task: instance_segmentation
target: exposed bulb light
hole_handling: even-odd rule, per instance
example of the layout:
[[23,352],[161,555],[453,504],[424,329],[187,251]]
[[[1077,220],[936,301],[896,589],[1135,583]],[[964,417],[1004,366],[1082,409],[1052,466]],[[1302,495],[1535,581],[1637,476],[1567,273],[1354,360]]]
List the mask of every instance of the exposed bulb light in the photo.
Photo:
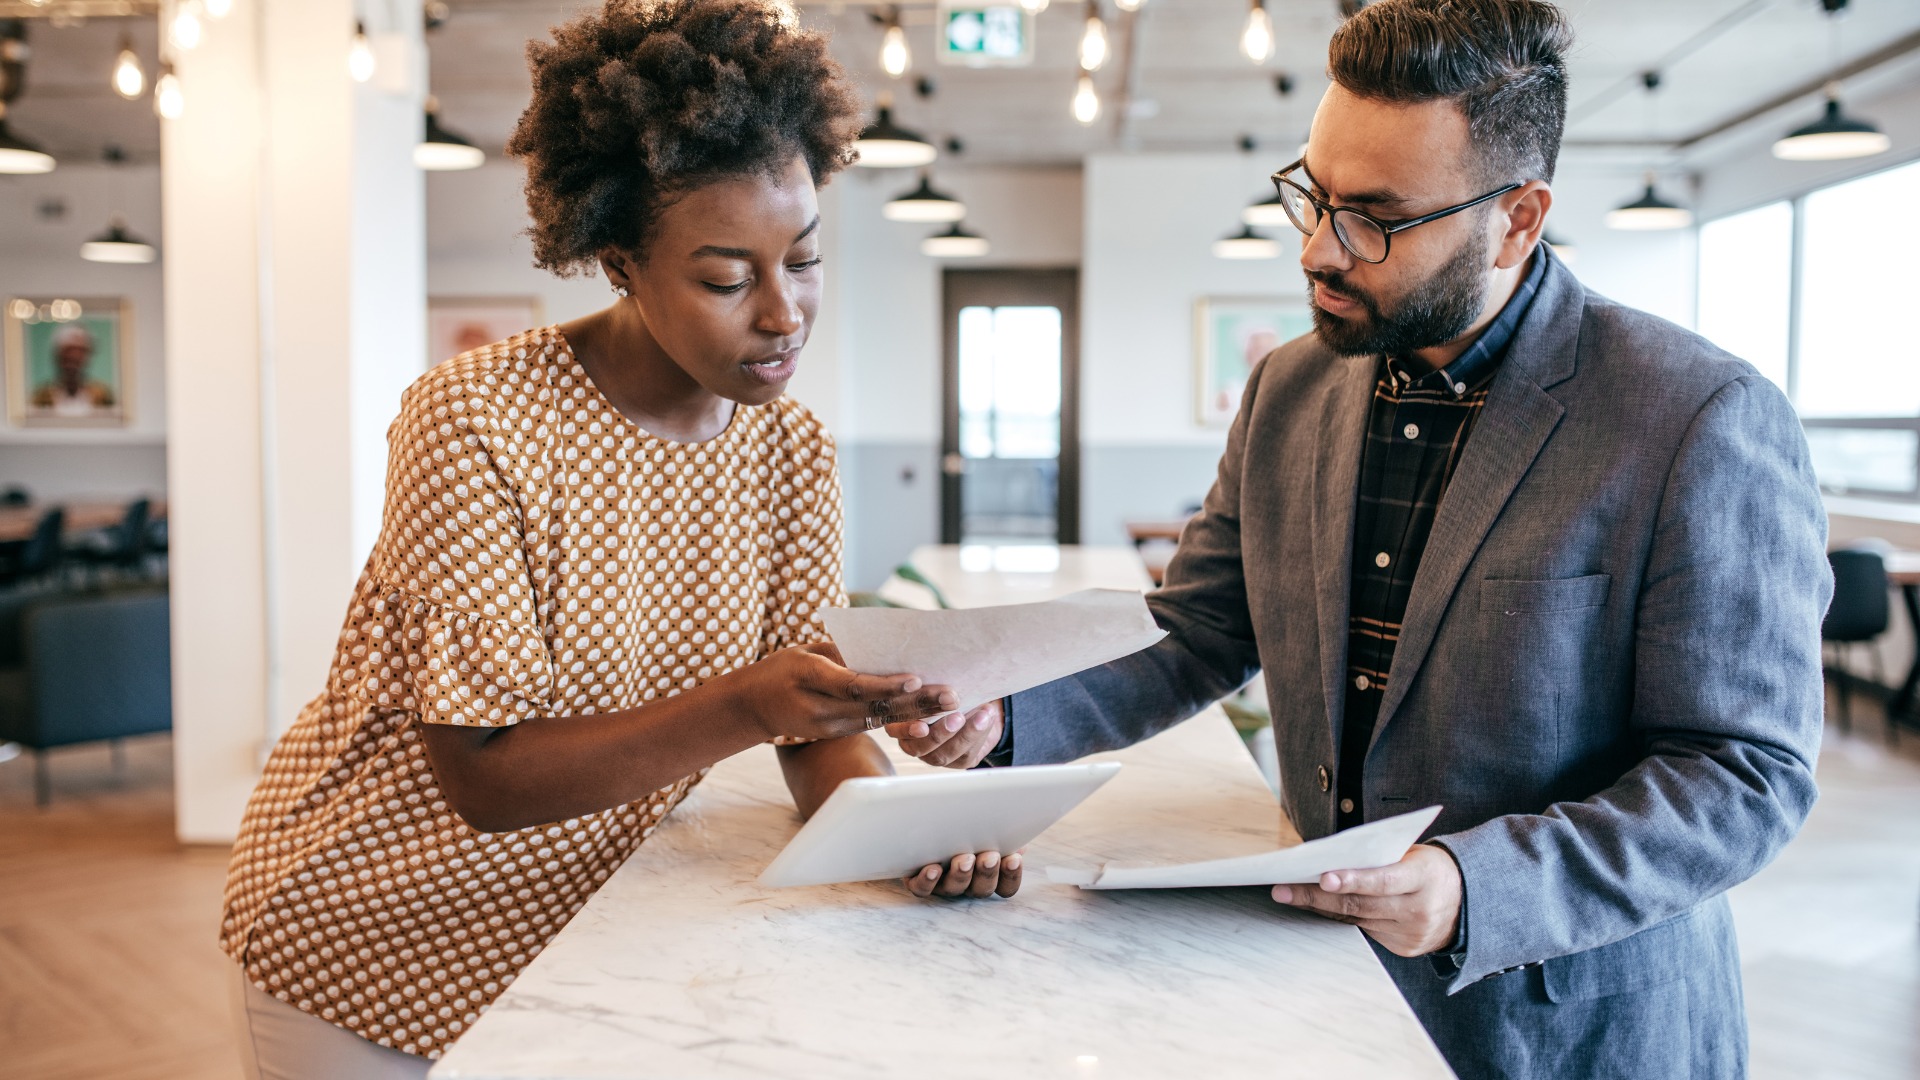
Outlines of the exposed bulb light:
[[206,13],[211,19],[220,20],[232,12],[232,0],[205,0],[204,4]]
[[36,144],[12,133],[7,126],[5,102],[0,102],[0,174],[40,174],[52,171],[56,164],[55,159]]
[[82,244],[80,254],[83,259],[95,262],[121,264],[146,264],[154,261],[157,253],[153,246],[128,232],[124,219],[116,213],[111,218],[106,232]]
[[937,147],[917,133],[893,124],[890,108],[884,105],[878,108],[875,121],[864,130],[854,144],[858,157],[855,164],[870,168],[895,168],[924,166],[933,162],[938,155]]
[[1252,0],[1246,25],[1241,38],[1241,50],[1248,59],[1257,64],[1264,64],[1274,52],[1274,27],[1263,0]]
[[1034,15],[1038,15],[1046,11],[1050,4],[1050,0],[1019,0],[1020,6],[1027,12]]
[[1239,260],[1272,259],[1280,256],[1279,242],[1255,232],[1250,226],[1244,226],[1242,230],[1214,242],[1211,252],[1220,259]]
[[416,167],[429,171],[456,171],[479,167],[485,160],[484,153],[467,140],[442,126],[437,116],[438,102],[430,98],[427,103],[425,122],[425,138],[414,147],[413,158]]
[[1796,161],[1836,160],[1870,156],[1884,152],[1891,148],[1891,138],[1871,123],[1850,117],[1842,111],[1837,86],[1829,84],[1824,114],[1821,119],[1793,131],[1773,144],[1772,153],[1777,158]]
[[161,73],[154,86],[154,106],[156,114],[163,119],[172,120],[180,119],[184,112],[184,96],[180,82],[171,64],[167,63],[162,66]]
[[882,207],[883,216],[891,221],[922,223],[940,223],[957,222],[965,216],[965,205],[957,199],[931,188],[929,178],[923,175],[917,187],[892,199]]
[[1137,12],[1144,4],[1146,0],[1115,0],[1116,7],[1121,11],[1130,12]]
[[197,0],[181,0],[169,25],[169,38],[176,47],[183,50],[191,50],[197,47],[203,36],[203,25],[199,17],[200,7]]
[[1100,114],[1100,101],[1090,75],[1084,73],[1079,77],[1077,89],[1072,102],[1072,111],[1076,120],[1083,125],[1092,125]]
[[921,251],[926,256],[940,258],[971,258],[985,256],[991,250],[987,239],[966,231],[959,222],[955,222],[947,232],[931,235],[921,242]]
[[896,18],[884,31],[880,55],[880,62],[883,69],[890,77],[899,78],[905,74],[911,64],[911,57],[905,33]]
[[1661,199],[1656,193],[1653,173],[1649,173],[1642,197],[1606,213],[1605,223],[1608,228],[1627,231],[1652,231],[1685,228],[1692,224],[1693,218],[1689,210]]
[[364,83],[370,80],[375,72],[376,59],[363,21],[356,21],[355,32],[352,38],[347,60],[349,74],[355,82]]
[[1249,205],[1242,211],[1242,220],[1245,225],[1252,227],[1268,227],[1291,226],[1291,219],[1287,214],[1277,192],[1266,199]]
[[1088,72],[1097,71],[1103,66],[1109,56],[1109,44],[1105,24],[1098,12],[1097,3],[1090,0],[1085,26],[1079,48],[1079,62],[1082,70]]
[[130,38],[123,36],[112,76],[112,84],[116,92],[126,100],[137,100],[146,88],[146,75]]

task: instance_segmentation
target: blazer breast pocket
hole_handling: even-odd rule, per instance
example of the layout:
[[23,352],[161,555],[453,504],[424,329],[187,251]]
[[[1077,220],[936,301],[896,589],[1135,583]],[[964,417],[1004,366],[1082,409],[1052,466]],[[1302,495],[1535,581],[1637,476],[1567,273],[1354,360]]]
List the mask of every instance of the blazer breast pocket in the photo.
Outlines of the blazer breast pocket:
[[1482,583],[1481,610],[1508,615],[1578,611],[1604,607],[1610,595],[1611,575],[1595,574],[1574,578],[1535,580],[1487,580]]

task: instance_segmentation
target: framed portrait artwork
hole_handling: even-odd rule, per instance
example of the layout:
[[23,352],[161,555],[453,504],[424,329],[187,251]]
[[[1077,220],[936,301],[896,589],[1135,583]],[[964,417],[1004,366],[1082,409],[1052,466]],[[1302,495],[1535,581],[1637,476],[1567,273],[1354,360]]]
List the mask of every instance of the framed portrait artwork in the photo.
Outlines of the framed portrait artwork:
[[498,297],[434,297],[429,299],[428,312],[429,366],[459,354],[497,342],[516,334],[544,325],[544,310],[540,298],[531,296],[502,296]]
[[131,421],[132,367],[130,360],[132,329],[131,306],[124,298],[10,297],[4,305],[4,345],[8,410],[13,426],[32,428],[87,427],[124,427]]
[[1196,421],[1204,427],[1229,427],[1237,412],[1250,371],[1255,363],[1277,346],[1312,330],[1311,314],[1304,298],[1266,297],[1202,297],[1195,304]]

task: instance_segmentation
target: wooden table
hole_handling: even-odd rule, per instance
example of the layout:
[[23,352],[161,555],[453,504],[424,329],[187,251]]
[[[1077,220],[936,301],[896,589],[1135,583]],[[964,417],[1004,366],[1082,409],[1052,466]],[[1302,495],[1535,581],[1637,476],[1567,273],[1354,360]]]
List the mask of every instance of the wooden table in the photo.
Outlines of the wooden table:
[[[1446,1078],[1446,1065],[1357,930],[1275,905],[1261,888],[1092,893],[1048,883],[1047,864],[1223,857],[1269,849],[1293,833],[1240,741],[1216,709],[1135,747],[1102,757],[1125,763],[1118,776],[1029,847],[1026,885],[1012,901],[917,902],[893,882],[768,890],[754,878],[799,827],[772,752],[760,747],[721,762],[431,1071],[432,1078],[852,1078],[934,1080],[1290,1075]],[[1002,555],[942,547],[917,550],[913,563],[959,606],[1042,599],[1084,587],[1138,587],[1143,575],[1129,547]],[[928,768],[894,753],[902,772]]]
[[[133,499],[115,501],[97,500],[78,500],[47,504],[34,504],[22,507],[0,507],[0,543],[30,540],[40,520],[49,509],[58,506],[65,510],[64,533],[68,536],[119,525],[125,517],[127,507]],[[149,521],[160,520],[166,516],[165,500],[153,499],[150,506]]]
[[1157,586],[1163,582],[1165,570],[1172,556],[1172,547],[1176,545],[1186,524],[1191,516],[1173,519],[1137,520],[1125,521],[1124,526],[1133,544],[1138,551],[1151,581]]

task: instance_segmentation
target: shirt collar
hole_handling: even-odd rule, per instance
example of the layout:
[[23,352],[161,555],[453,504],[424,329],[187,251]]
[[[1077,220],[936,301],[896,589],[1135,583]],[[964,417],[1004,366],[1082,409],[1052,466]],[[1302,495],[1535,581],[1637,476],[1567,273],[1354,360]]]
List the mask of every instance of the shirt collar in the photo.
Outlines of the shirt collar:
[[1498,315],[1460,357],[1439,371],[1421,375],[1414,366],[1397,357],[1387,359],[1388,370],[1398,384],[1404,387],[1417,386],[1430,380],[1457,398],[1484,385],[1498,369],[1518,328],[1543,281],[1548,258],[1537,251],[1530,259],[1529,270]]

